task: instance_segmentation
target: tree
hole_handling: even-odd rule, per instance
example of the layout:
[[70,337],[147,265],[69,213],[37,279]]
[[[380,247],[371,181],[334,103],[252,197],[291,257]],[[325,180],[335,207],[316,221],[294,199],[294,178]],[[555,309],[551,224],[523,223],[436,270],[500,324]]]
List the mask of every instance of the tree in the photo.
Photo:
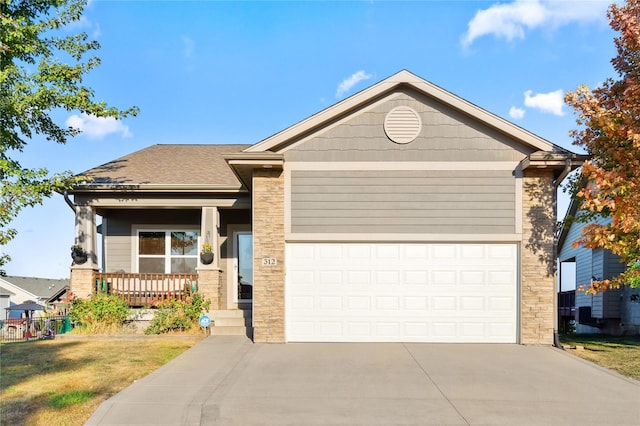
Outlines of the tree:
[[[583,228],[582,236],[574,245],[583,245],[588,248],[600,248],[607,249],[618,255],[628,266],[624,273],[612,279],[594,282],[588,291],[595,293],[624,285],[640,288],[640,0],[629,0],[623,5],[612,4],[608,10],[609,25],[620,35],[614,39],[617,53],[611,62],[619,77],[616,81],[610,78],[592,91],[587,86],[581,86],[574,92],[567,93],[565,100],[580,117],[576,120],[581,129],[571,132],[575,144],[585,148],[591,159],[585,163],[579,175],[571,181],[572,190],[581,203],[581,212],[576,220],[590,223]],[[607,218],[611,221],[598,221],[597,218]]]
[[[7,227],[24,207],[40,204],[55,192],[62,192],[81,179],[68,172],[51,174],[45,168],[26,168],[15,158],[37,134],[43,136],[49,141],[62,144],[66,143],[67,139],[80,133],[79,129],[57,125],[52,115],[56,111],[76,111],[99,117],[112,117],[118,119],[137,114],[138,109],[133,107],[123,111],[96,100],[92,89],[83,85],[83,77],[101,63],[97,56],[84,57],[100,48],[98,43],[89,39],[86,33],[68,34],[67,25],[80,19],[87,0],[0,0],[0,225],[0,245],[4,246],[16,236],[16,230]],[[0,268],[11,259],[3,253],[0,257]]]

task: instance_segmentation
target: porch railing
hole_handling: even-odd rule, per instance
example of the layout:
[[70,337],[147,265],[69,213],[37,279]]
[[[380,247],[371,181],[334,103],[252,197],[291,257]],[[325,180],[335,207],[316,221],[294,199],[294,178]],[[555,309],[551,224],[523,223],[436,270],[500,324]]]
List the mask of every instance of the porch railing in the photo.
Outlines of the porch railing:
[[181,300],[198,291],[198,274],[166,274],[144,273],[95,273],[93,277],[94,286],[94,292],[117,295],[127,302],[130,307],[153,306],[161,302],[174,299]]

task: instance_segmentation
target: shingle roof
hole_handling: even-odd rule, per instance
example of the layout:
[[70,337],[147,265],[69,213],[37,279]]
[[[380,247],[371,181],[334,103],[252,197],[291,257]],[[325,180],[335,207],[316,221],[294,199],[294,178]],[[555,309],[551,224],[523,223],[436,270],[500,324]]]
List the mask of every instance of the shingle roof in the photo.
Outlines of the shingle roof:
[[69,286],[69,279],[52,279],[31,277],[6,276],[1,278],[3,280],[37,296],[41,298],[49,298],[57,293],[66,286]]
[[202,185],[233,187],[241,187],[240,182],[224,160],[223,155],[240,152],[250,146],[237,144],[221,145],[202,144],[198,145],[166,144],[157,144],[109,162],[81,173],[94,179],[92,184],[105,185]]

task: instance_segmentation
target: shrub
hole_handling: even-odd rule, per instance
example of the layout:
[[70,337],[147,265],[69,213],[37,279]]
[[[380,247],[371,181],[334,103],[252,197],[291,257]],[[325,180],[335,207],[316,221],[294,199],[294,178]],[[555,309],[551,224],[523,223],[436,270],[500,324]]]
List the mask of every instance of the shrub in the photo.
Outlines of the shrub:
[[128,305],[119,297],[102,293],[95,293],[88,299],[77,298],[72,301],[70,316],[71,320],[80,331],[91,333],[100,333],[114,331],[121,328],[128,314]]
[[158,308],[149,326],[145,331],[146,334],[159,334],[177,330],[188,330],[192,328],[196,325],[201,314],[207,311],[210,305],[210,301],[205,300],[203,296],[199,294],[194,294],[183,301],[179,300],[170,300],[159,303]]

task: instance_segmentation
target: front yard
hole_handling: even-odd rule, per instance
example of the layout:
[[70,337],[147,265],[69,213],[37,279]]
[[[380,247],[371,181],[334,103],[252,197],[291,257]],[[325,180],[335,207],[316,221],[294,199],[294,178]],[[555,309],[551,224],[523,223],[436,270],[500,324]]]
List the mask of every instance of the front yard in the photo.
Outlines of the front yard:
[[601,366],[615,371],[625,376],[640,380],[640,336],[624,336],[618,337],[614,336],[592,335],[561,335],[561,341],[565,350],[579,357],[595,363]]
[[82,425],[103,401],[169,361],[201,340],[202,336],[191,335],[173,336],[146,337],[142,336],[75,337],[56,338],[55,340],[0,344],[0,425]]

